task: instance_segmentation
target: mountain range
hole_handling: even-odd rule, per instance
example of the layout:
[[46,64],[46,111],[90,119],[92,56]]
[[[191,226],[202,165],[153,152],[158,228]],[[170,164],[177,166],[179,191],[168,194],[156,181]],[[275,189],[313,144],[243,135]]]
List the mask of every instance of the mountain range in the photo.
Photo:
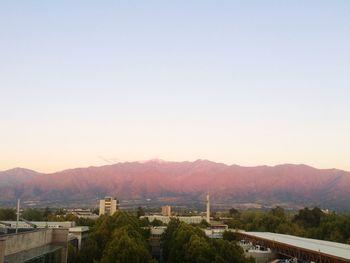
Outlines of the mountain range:
[[318,206],[335,210],[350,210],[350,172],[336,169],[318,169],[305,165],[286,164],[274,166],[265,166],[247,167],[217,163],[206,160],[199,160],[192,162],[169,162],[157,160],[142,162],[126,162],[97,167],[71,169],[48,174],[40,173],[28,169],[18,168],[0,172],[0,205],[13,204],[17,198],[34,203],[77,204],[92,203],[107,195],[115,196],[122,202],[143,202],[155,201],[160,203],[183,204],[203,203],[206,193],[210,192],[213,205],[227,207],[248,204],[260,206],[270,206],[281,205],[289,207]]

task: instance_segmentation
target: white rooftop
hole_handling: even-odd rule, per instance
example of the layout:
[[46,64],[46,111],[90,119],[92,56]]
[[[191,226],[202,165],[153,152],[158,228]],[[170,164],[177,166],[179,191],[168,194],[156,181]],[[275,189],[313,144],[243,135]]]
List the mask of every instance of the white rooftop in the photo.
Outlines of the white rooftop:
[[[76,226],[74,221],[56,221],[58,222],[50,221],[29,221],[29,222],[34,224],[39,228],[68,228]],[[18,227],[21,228],[31,228],[33,227],[23,221],[19,221],[18,223]],[[16,226],[16,221],[0,221],[7,224],[10,224],[12,228],[15,228]],[[1,226],[1,222],[0,224]]]
[[159,226],[161,227],[151,227],[151,234],[154,235],[159,235],[163,234],[167,227],[163,226]]
[[70,227],[69,230],[70,233],[75,232],[82,233],[80,232],[85,232],[89,231],[89,227],[87,226],[78,226],[76,227]]
[[300,237],[289,235],[280,234],[267,232],[247,232],[241,231],[245,234],[262,238],[272,241],[274,241],[310,250],[346,259],[350,259],[350,245],[334,242],[320,240]]

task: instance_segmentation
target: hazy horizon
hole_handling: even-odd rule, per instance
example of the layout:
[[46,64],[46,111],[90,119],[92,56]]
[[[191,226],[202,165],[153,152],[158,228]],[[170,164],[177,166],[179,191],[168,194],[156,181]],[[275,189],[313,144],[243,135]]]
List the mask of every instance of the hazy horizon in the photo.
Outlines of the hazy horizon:
[[0,115],[0,170],[22,167],[43,172],[53,172],[69,168],[104,165],[109,162],[132,161],[160,158],[173,161],[204,159],[225,163],[235,163],[245,166],[302,163],[319,168],[336,168],[350,171],[350,123],[349,119],[350,107],[350,1],[216,1],[178,1],[174,2],[152,1],[103,2],[75,1],[45,2],[4,2],[0,11],[0,86],[1,92]]
[[314,168],[319,170],[328,169],[333,169],[342,170],[346,172],[350,172],[350,171],[342,169],[335,167],[329,167],[323,168],[317,167],[304,163],[292,163],[266,164],[244,165],[237,163],[232,162],[232,163],[219,162],[211,160],[205,159],[183,160],[166,160],[158,158],[154,158],[146,160],[139,160],[127,161],[129,160],[113,162],[114,161],[105,159],[106,163],[98,165],[92,165],[73,167],[67,167],[62,169],[51,171],[43,171],[37,170],[27,167],[21,167],[19,166],[4,170],[0,170],[0,172],[16,169],[26,169],[45,174],[47,174],[65,171],[65,170],[80,169],[95,167],[99,167],[119,164],[128,163],[146,163],[150,162],[179,163],[191,162],[202,161],[206,161],[219,164],[223,164],[228,166],[232,166],[236,165],[242,167],[247,167],[251,168],[268,166],[266,167],[274,167],[284,165],[295,165],[297,166],[302,165]]

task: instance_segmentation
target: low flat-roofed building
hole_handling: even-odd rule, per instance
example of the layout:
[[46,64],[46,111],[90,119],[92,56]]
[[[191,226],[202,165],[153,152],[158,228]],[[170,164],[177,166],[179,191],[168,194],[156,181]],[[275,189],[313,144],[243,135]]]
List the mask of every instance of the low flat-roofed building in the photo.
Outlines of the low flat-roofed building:
[[28,231],[15,234],[3,235],[0,236],[0,263],[33,263],[39,262],[62,263],[67,263],[67,257],[68,235],[68,229],[54,228],[38,229],[32,231]]
[[90,209],[72,209],[67,211],[69,212],[75,216],[77,216],[79,218],[93,219],[94,220],[98,219],[99,216],[98,215],[93,213]]
[[79,249],[80,249],[82,244],[88,236],[89,228],[88,226],[77,226],[79,227],[75,227],[69,228],[69,234],[70,238],[76,238],[78,242],[77,247]]
[[299,260],[304,260],[304,258],[308,258],[308,261],[323,262],[350,262],[350,245],[346,244],[328,241],[306,238],[296,236],[281,234],[266,232],[253,232],[237,231],[236,234],[240,239],[263,245],[266,247],[270,247],[277,251],[287,248],[291,257],[297,256]]
[[202,231],[204,231],[206,235],[210,238],[217,239],[222,239],[223,235],[223,232],[225,231],[219,231],[211,229],[205,229]]
[[[30,223],[36,225],[38,229],[39,228],[68,228],[75,227],[75,225],[76,225],[74,221],[64,221],[60,222],[60,221],[55,222],[47,221],[30,221]],[[31,225],[23,221],[19,221],[18,224],[18,228],[23,228],[21,229],[28,228],[34,228]],[[16,221],[1,221],[0,224],[1,227],[2,223],[6,224],[7,225],[11,228],[16,228]]]
[[228,226],[227,224],[223,224],[223,223],[219,221],[215,221],[211,220],[210,223],[210,229],[215,230],[221,230],[223,231],[228,230]]
[[147,219],[151,222],[156,219],[159,220],[165,224],[167,224],[170,222],[171,218],[175,218],[178,219],[183,222],[190,224],[198,224],[202,222],[202,220],[205,220],[206,218],[207,217],[199,216],[177,216],[169,217],[171,216],[153,215],[149,215],[147,216],[143,216],[140,218],[149,218]]
[[[36,229],[68,229],[69,235],[69,240],[76,248],[80,249],[82,244],[87,237],[88,236],[89,228],[88,226],[76,226],[74,221],[57,222],[35,221],[30,221],[26,222],[18,221],[18,231],[22,233],[23,232],[33,231],[35,229],[34,226],[36,226]],[[0,233],[7,234],[14,234],[16,230],[16,221],[1,221],[0,226],[4,226],[0,229]]]

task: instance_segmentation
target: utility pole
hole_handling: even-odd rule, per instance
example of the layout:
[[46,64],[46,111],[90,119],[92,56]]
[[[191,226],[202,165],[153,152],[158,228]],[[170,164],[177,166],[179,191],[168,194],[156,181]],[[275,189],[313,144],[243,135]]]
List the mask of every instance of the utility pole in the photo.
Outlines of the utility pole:
[[210,195],[208,191],[207,196],[207,204],[206,202],[207,208],[207,212],[206,217],[208,218],[206,218],[208,223],[210,223]]
[[16,228],[16,235],[18,232],[18,228],[20,213],[20,199],[18,199],[17,202],[17,213]]

